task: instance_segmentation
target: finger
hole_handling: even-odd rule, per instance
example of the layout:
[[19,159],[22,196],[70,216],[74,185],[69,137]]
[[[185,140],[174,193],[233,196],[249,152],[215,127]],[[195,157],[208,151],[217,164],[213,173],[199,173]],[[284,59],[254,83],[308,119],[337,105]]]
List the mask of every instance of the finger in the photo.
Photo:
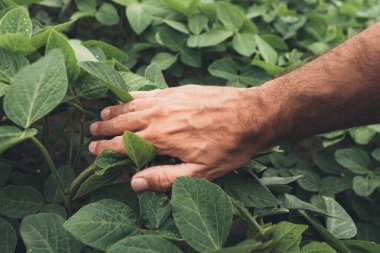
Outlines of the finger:
[[91,124],[90,129],[91,134],[97,136],[113,136],[122,134],[125,131],[131,131],[135,132],[146,128],[148,124],[148,120],[144,120],[146,117],[140,112],[131,112],[133,113],[122,114],[112,119],[104,121],[99,121]]
[[101,118],[104,120],[108,120],[116,117],[122,114],[139,111],[151,108],[152,107],[157,103],[157,99],[153,98],[145,98],[141,99],[136,99],[124,104],[113,106],[108,107],[102,110],[101,114]]
[[110,140],[103,140],[95,141],[91,142],[88,148],[91,154],[98,155],[100,154],[106,149],[116,152],[120,154],[125,154],[124,147],[123,143],[122,136],[117,136]]
[[172,186],[174,182],[177,177],[186,176],[190,177],[199,173],[196,172],[205,169],[204,165],[195,164],[191,163],[181,163],[183,164],[172,165],[168,165],[156,166],[149,168],[143,170],[134,175],[131,181],[132,188],[137,192],[148,191],[165,191],[169,190]]

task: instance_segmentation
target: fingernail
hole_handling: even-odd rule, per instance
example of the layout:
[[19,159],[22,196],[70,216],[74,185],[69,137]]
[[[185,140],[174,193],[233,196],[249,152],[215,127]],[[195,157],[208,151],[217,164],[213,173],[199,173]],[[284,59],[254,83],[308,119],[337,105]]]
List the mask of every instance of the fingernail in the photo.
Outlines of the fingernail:
[[96,142],[92,142],[90,143],[88,148],[91,153],[95,153],[95,151],[97,144]]
[[147,180],[143,178],[135,178],[137,179],[133,179],[131,183],[133,190],[137,192],[145,191],[149,189],[149,186]]
[[90,125],[90,130],[91,134],[96,135],[98,124],[97,122]]
[[106,109],[102,110],[101,115],[102,119],[106,120],[109,119],[110,113],[110,109],[108,108],[104,108]]

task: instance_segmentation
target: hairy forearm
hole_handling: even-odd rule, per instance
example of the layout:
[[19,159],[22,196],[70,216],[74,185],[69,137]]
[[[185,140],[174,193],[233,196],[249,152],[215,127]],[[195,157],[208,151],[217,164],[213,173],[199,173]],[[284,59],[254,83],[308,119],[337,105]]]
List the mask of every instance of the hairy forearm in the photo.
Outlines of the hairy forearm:
[[[380,122],[380,22],[379,22],[351,39],[309,63],[285,75],[271,81],[257,88],[252,88],[249,92],[256,94],[251,101],[262,108],[261,116],[265,121],[264,127],[267,135],[268,145],[274,145],[319,133],[335,130]],[[256,112],[256,117],[260,117]]]

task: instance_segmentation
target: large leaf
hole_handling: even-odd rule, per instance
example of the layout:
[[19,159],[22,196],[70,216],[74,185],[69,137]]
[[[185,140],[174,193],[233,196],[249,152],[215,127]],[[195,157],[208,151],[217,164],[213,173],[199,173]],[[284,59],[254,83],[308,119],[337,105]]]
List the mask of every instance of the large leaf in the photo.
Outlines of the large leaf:
[[88,99],[95,99],[99,98],[103,96],[107,93],[108,89],[108,87],[102,81],[95,77],[87,73],[82,73],[76,81],[74,85],[78,96]]
[[68,85],[64,60],[62,53],[57,50],[53,50],[43,58],[35,63],[21,70],[15,77],[11,86],[5,96],[4,101],[4,109],[7,115],[13,122],[22,127],[27,128],[36,121],[43,117],[56,107],[62,100],[66,92]]
[[23,7],[20,6],[13,9],[8,12],[4,15],[0,21],[0,34],[15,33],[17,33],[30,38],[32,34],[32,23],[29,17],[29,14],[27,8]]
[[137,34],[141,34],[150,24],[151,23],[153,18],[149,8],[146,8],[144,4],[139,2],[135,2],[130,4],[129,4],[126,10],[126,14],[129,22],[132,28]]
[[299,252],[299,245],[301,241],[302,235],[303,232],[307,229],[307,225],[300,225],[287,222],[280,222],[276,227],[273,233],[273,247],[274,251],[280,253]]
[[156,229],[160,228],[163,223],[167,220],[171,212],[171,205],[169,200],[167,196],[163,193],[145,192],[139,196],[141,211],[141,217],[144,223],[145,227],[152,229]]
[[22,218],[29,214],[38,212],[43,205],[44,205],[44,201],[42,196],[35,188],[28,186],[18,186],[10,185],[0,190],[0,213],[6,216],[13,218]]
[[61,34],[53,30],[52,30],[48,39],[48,41],[46,47],[46,51],[47,53],[54,49],[54,48],[58,48],[62,50],[64,56],[65,62],[65,64],[67,68],[67,72],[69,81],[72,82],[78,77],[80,70],[77,59],[76,58],[75,53],[67,39]]
[[238,32],[242,26],[245,20],[244,12],[235,5],[230,3],[224,2],[218,2],[217,7],[217,16],[218,18],[228,30],[230,30],[234,32]]
[[154,147],[150,144],[135,134],[131,132],[126,131],[123,135],[123,139],[124,147],[125,151],[128,156],[134,163],[137,169],[138,170],[142,169],[142,167],[152,160],[155,157],[156,153]]
[[71,235],[63,228],[64,220],[63,218],[55,214],[49,213],[42,213],[30,215],[24,218],[21,224],[20,231],[21,236],[26,246],[26,252],[53,253],[79,253],[82,248],[81,244]]
[[89,204],[83,207],[68,220],[64,223],[64,227],[78,239],[87,245],[97,249],[105,250],[114,243],[136,232],[137,228],[136,222],[137,221],[132,210],[127,206],[119,202],[111,200],[102,200],[97,202]]
[[0,252],[3,253],[13,253],[16,246],[17,240],[17,236],[15,231],[11,224],[10,224],[6,221],[5,220],[0,218]]
[[6,150],[14,145],[27,139],[32,137],[37,134],[37,130],[35,129],[30,129],[23,131],[15,127],[11,126],[0,126],[0,154]]
[[254,178],[250,177],[245,177],[231,174],[225,177],[221,180],[222,186],[226,193],[233,197],[238,201],[242,202],[245,207],[256,207],[260,208],[269,207],[275,207],[278,203],[277,198],[264,186]]
[[348,148],[344,149],[341,149],[336,151],[335,156],[337,162],[344,167],[357,174],[366,174],[370,168],[371,164],[371,161],[369,155],[363,150],[359,148]]
[[173,217],[181,234],[187,243],[196,250],[201,251],[213,250],[222,248],[228,236],[232,223],[232,205],[230,200],[226,194],[216,185],[208,181],[199,179],[180,177],[174,183],[172,194]]
[[105,253],[118,253],[122,252],[135,253],[181,253],[182,251],[173,244],[168,241],[157,236],[147,235],[137,235],[139,236],[134,236],[126,238],[122,240],[111,246]]
[[[58,182],[56,180],[53,176],[54,175],[50,175],[46,181],[45,183],[44,190],[44,194],[46,201],[53,203],[56,203],[63,202],[64,198],[59,188]],[[74,170],[70,167],[68,166],[64,166],[58,169],[58,176],[64,187],[64,188],[69,189],[72,181],[74,180],[75,176]]]
[[133,99],[131,95],[127,92],[128,88],[120,74],[110,66],[106,64],[102,63],[89,61],[89,62],[79,62],[80,67],[90,74],[104,82],[107,87],[123,102],[128,102]]
[[10,82],[15,74],[23,68],[29,65],[28,61],[25,57],[18,53],[13,52],[5,49],[0,49],[0,81]]

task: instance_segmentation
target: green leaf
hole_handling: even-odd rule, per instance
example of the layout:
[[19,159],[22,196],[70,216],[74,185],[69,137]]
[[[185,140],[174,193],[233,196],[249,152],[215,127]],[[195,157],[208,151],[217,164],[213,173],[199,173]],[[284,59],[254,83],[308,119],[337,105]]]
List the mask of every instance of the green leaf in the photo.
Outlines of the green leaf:
[[99,22],[104,25],[111,26],[115,25],[119,23],[119,16],[117,11],[115,7],[111,4],[107,3],[103,3],[97,12],[96,11],[95,17],[97,20]]
[[38,212],[40,208],[44,205],[44,201],[41,195],[35,188],[28,186],[18,186],[10,185],[0,190],[0,213],[8,217],[13,218],[22,218],[29,214]]
[[160,68],[157,64],[151,64],[146,68],[145,73],[145,78],[149,80],[154,83],[154,85],[160,88],[165,89],[163,88],[168,88],[168,86],[167,84]]
[[8,82],[8,83],[12,81],[13,76],[23,68],[29,65],[29,63],[27,59],[22,55],[18,53],[14,52],[4,49],[0,49],[0,81]]
[[180,32],[185,34],[189,34],[189,32],[186,26],[182,23],[177,21],[172,20],[168,20],[166,19],[162,21],[164,22],[164,23],[173,29]]
[[344,209],[341,205],[332,198],[323,196],[322,198],[325,209],[328,213],[335,217],[326,217],[326,226],[328,231],[333,234],[336,238],[341,239],[346,239],[354,237],[357,233],[357,229],[352,219]]
[[158,65],[161,70],[166,70],[172,66],[176,61],[177,60],[177,56],[170,53],[164,52],[163,52],[156,54],[153,58],[150,64],[154,64]]
[[[131,72],[120,72],[121,75],[124,81],[128,91],[148,90],[154,89],[157,88],[161,88],[156,85],[150,80],[139,75],[135,74]],[[157,69],[160,71],[160,68]]]
[[251,33],[237,33],[234,37],[232,43],[233,48],[239,53],[244,56],[250,57],[256,50],[256,48],[255,35]]
[[29,17],[29,14],[27,8],[23,7],[20,6],[13,9],[8,12],[1,18],[0,23],[0,34],[3,34],[16,33],[24,36],[30,38],[32,34],[32,23]]
[[102,41],[94,40],[88,40],[81,43],[86,47],[97,46],[101,48],[106,56],[108,60],[116,59],[117,61],[122,62],[126,61],[128,59],[128,55],[124,52],[118,48],[114,46],[109,44]]
[[208,47],[217,45],[224,41],[233,35],[233,32],[225,29],[223,28],[214,28],[200,35],[194,35],[190,36],[186,44],[190,47]]
[[355,176],[353,180],[353,189],[357,195],[364,197],[371,195],[375,190],[376,188],[380,187],[380,176],[370,173],[372,174],[365,176],[367,177],[361,176]]
[[102,81],[95,77],[87,73],[82,73],[76,81],[75,80],[74,86],[78,96],[88,99],[96,99],[104,96],[107,92],[108,91],[108,87]]
[[52,213],[57,215],[65,219],[67,218],[67,213],[65,209],[62,205],[56,204],[46,204],[40,209],[39,213]]
[[282,185],[291,183],[303,177],[300,174],[299,176],[287,177],[266,177],[260,178],[260,182],[264,185],[268,186],[273,185]]
[[97,6],[97,4],[96,0],[75,0],[75,3],[77,7],[80,11],[86,11],[95,10]]
[[15,231],[12,225],[10,224],[5,220],[0,218],[0,252],[3,253],[13,253],[16,247],[17,240],[17,236]]
[[186,38],[183,34],[172,29],[168,27],[165,26],[163,27],[158,28],[157,39],[161,45],[166,47],[173,51],[178,52],[183,46],[185,42]]
[[327,244],[322,242],[323,243],[317,242],[312,242],[306,245],[302,248],[301,253],[336,253],[336,251]]
[[319,175],[312,171],[299,169],[289,169],[290,173],[295,176],[299,176],[302,175],[302,177],[297,180],[298,185],[302,188],[307,191],[314,192],[316,192],[320,190],[320,183],[321,179],[320,179]]
[[206,27],[209,20],[208,16],[207,16],[203,14],[195,14],[189,19],[189,23],[188,26],[191,32],[197,35],[199,35]]
[[225,2],[218,2],[217,5],[217,16],[218,18],[227,29],[234,32],[238,32],[241,28],[243,25],[245,20],[245,16],[244,13],[240,8],[233,4]]
[[211,75],[229,80],[234,80],[238,74],[239,68],[238,66],[232,59],[228,58],[223,58],[213,62],[210,66],[209,64],[208,70]]
[[14,33],[10,33],[6,34],[0,35],[0,48],[8,49],[9,50],[20,53],[24,55],[28,55],[36,50],[32,45],[30,39],[20,34]]
[[128,237],[118,242],[110,247],[105,253],[118,253],[122,252],[135,253],[181,253],[182,251],[173,244],[168,241],[157,236],[147,235],[139,235],[135,236]]
[[357,174],[364,174],[368,173],[368,170],[371,166],[371,161],[369,155],[363,150],[359,148],[346,148],[344,149],[340,149],[335,152],[335,158],[338,163],[342,166]]
[[26,246],[26,252],[61,253],[79,253],[82,248],[81,244],[64,229],[62,225],[64,224],[64,219],[56,214],[41,213],[27,216],[22,221],[20,229],[20,233],[23,240]]
[[179,1],[175,0],[160,0],[169,7],[173,9],[186,15],[191,14],[194,10],[199,2],[199,0],[183,0]]
[[93,62],[89,61],[89,62],[79,62],[80,67],[93,76],[97,78],[103,82],[121,101],[126,102],[133,100],[132,96],[127,92],[128,88],[120,74],[110,66],[106,64],[97,62]]
[[234,246],[216,250],[208,251],[206,252],[209,253],[237,253],[235,252],[244,253],[249,253],[261,246],[262,244],[261,242],[250,239],[247,240],[242,242]]
[[129,164],[130,162],[126,157],[121,155],[117,153],[106,149],[96,158],[95,163],[95,164],[97,168],[95,170],[95,174],[100,175],[104,175],[105,172],[109,169],[114,167],[125,166]]
[[126,10],[126,12],[127,18],[132,28],[137,34],[141,34],[151,23],[153,18],[152,14],[148,8],[142,3],[135,2],[130,4],[129,4]]
[[67,69],[67,73],[69,81],[72,82],[78,77],[80,70],[77,59],[76,58],[75,53],[67,39],[61,34],[53,30],[50,34],[46,47],[46,53],[50,52],[51,51],[56,48],[57,48],[61,49],[64,57],[65,63],[65,65]]
[[371,152],[371,156],[376,160],[380,162],[380,147],[379,147],[375,149]]
[[0,126],[0,154],[9,148],[23,141],[36,135],[38,130],[34,129],[30,129],[23,131],[15,127],[11,126]]
[[277,75],[283,72],[285,69],[281,67],[271,63],[260,60],[259,61],[256,57],[252,62],[252,64],[261,68],[265,70],[268,74],[273,75]]
[[173,186],[172,195],[173,216],[182,236],[189,245],[196,250],[201,251],[213,250],[222,248],[228,236],[232,223],[232,205],[230,200],[226,194],[216,185],[208,181],[199,179],[191,178],[181,177],[176,179]]
[[364,127],[360,127],[353,129],[352,129],[349,131],[350,135],[355,141],[358,144],[363,145],[367,145],[372,139],[376,134],[377,133],[373,130],[365,126]]
[[63,226],[79,240],[85,244],[97,249],[105,250],[113,244],[122,239],[135,233],[136,233],[137,227],[136,223],[137,221],[132,210],[127,206],[119,202],[111,200],[102,200],[97,202],[86,205],[73,215],[70,219],[65,222]]
[[341,192],[351,188],[352,181],[351,178],[347,177],[343,178],[331,176],[330,176],[323,178],[321,182],[321,187],[320,191],[322,195],[333,195]]
[[9,174],[11,173],[12,169],[12,167],[8,164],[0,162],[0,187],[2,188],[8,180],[9,178]]
[[288,46],[287,45],[284,41],[284,40],[280,38],[280,37],[273,34],[265,34],[260,37],[264,40],[275,49],[282,50],[289,50]]
[[152,160],[155,156],[156,155],[154,147],[150,144],[135,134],[131,132],[126,131],[123,135],[123,139],[124,147],[125,151],[128,156],[134,163],[137,169],[138,170],[142,169],[142,167]]
[[82,45],[82,43],[80,40],[72,39],[68,41],[69,42],[73,50],[74,50],[75,56],[78,62],[88,62],[86,61],[93,62],[98,62],[98,60],[96,57],[89,49]]
[[32,124],[53,110],[62,100],[66,92],[68,84],[65,65],[63,56],[61,52],[57,50],[53,50],[40,60],[21,70],[15,77],[4,99],[4,110],[8,117],[16,124],[27,129]]
[[258,49],[260,54],[265,61],[272,64],[276,64],[277,63],[278,55],[276,51],[264,40],[258,35],[255,35],[255,37]]
[[199,50],[192,48],[187,47],[183,47],[180,51],[180,58],[183,63],[191,67],[193,67],[197,68],[201,67],[201,54],[200,50]]
[[144,224],[146,228],[152,229],[156,229],[160,228],[163,223],[167,220],[171,212],[171,205],[169,200],[167,196],[163,193],[145,192],[139,196],[141,213],[141,217]]
[[302,233],[306,230],[308,226],[304,225],[300,225],[287,222],[279,222],[281,223],[277,224],[273,233],[273,250],[276,252],[280,253],[299,252],[299,245],[301,241],[302,235]]
[[221,179],[222,187],[226,193],[242,203],[246,207],[255,207],[259,208],[268,207],[275,207],[278,203],[277,199],[269,190],[253,177],[247,177],[239,176],[234,174],[230,174]]
[[288,194],[284,194],[279,197],[280,206],[287,209],[304,210],[310,211],[316,214],[327,216],[331,214],[323,210],[309,203],[303,201],[299,199],[295,196]]
[[364,250],[368,253],[376,253],[380,252],[380,245],[373,242],[364,241],[356,240],[344,240],[344,243],[349,247],[355,249],[360,249]]
[[[53,203],[58,203],[63,202],[64,198],[64,197],[60,191],[59,186],[56,180],[53,176],[54,175],[50,175],[46,181],[45,183],[44,190],[44,194],[46,201]],[[70,167],[68,166],[64,166],[58,169],[58,176],[64,187],[64,188],[69,189],[72,181],[74,180],[75,176],[74,170]]]

